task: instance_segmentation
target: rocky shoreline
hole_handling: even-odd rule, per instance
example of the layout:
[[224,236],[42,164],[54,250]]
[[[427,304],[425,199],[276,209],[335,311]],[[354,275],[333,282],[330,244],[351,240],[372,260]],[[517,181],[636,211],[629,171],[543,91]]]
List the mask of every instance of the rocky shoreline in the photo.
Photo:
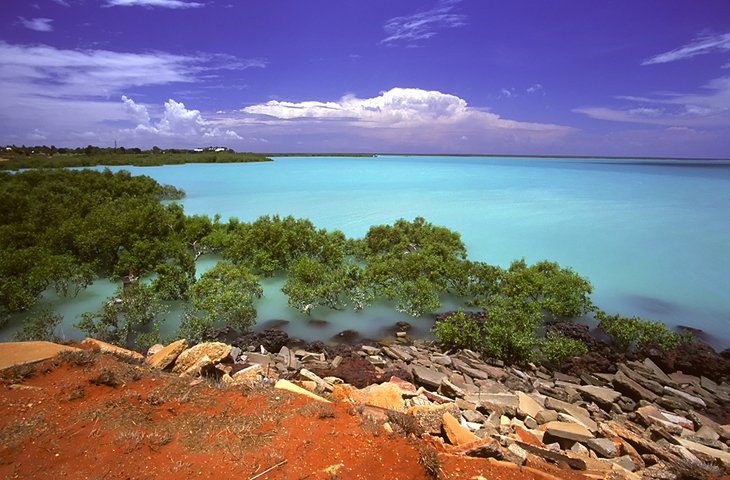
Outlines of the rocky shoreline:
[[235,346],[220,342],[203,343],[188,349],[185,340],[153,347],[144,361],[152,367],[171,371],[184,377],[211,377],[223,385],[274,386],[323,401],[349,402],[355,410],[388,431],[414,434],[440,445],[452,454],[485,457],[522,465],[533,455],[563,467],[578,470],[594,478],[661,479],[718,478],[730,472],[730,384],[726,376],[716,381],[706,375],[666,370],[649,357],[639,360],[625,359],[613,364],[612,372],[561,373],[531,363],[520,368],[486,360],[471,350],[443,352],[432,342],[410,339],[401,331],[392,342],[370,345],[341,345],[333,347],[316,342],[301,349],[287,342],[286,334],[260,333]]

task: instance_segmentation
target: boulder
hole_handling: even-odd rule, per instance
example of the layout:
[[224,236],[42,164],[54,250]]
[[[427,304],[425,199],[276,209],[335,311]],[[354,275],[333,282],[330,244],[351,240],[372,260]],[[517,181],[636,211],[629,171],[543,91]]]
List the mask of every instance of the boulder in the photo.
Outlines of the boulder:
[[185,338],[174,342],[162,348],[146,359],[146,363],[152,367],[162,370],[173,364],[180,354],[187,348],[188,344]]
[[694,405],[695,407],[706,408],[707,406],[705,402],[700,398],[669,386],[664,386],[664,390],[668,393],[677,397],[690,404]]
[[230,354],[231,346],[218,342],[207,342],[202,343],[182,352],[178,357],[173,368],[173,373],[180,373],[184,372],[197,363],[202,358],[206,356],[214,363],[218,362]]
[[262,377],[264,376],[264,374],[262,366],[258,364],[255,364],[240,370],[232,375],[232,379],[234,384],[239,384],[252,385]]
[[575,458],[565,454],[548,449],[528,444],[517,440],[516,444],[528,452],[538,456],[547,460],[566,464],[574,469],[581,470],[587,470],[587,465],[584,459]]
[[442,415],[442,427],[446,437],[451,444],[457,446],[468,444],[480,440],[477,436],[472,433],[469,429],[461,425],[457,419],[450,412],[444,412]]
[[627,376],[623,371],[619,370],[614,377],[613,384],[614,388],[636,401],[643,400],[654,402],[658,396],[653,392],[649,390]]
[[458,408],[453,402],[448,404],[435,405],[431,404],[414,406],[408,409],[407,413],[414,416],[426,433],[437,435],[441,434],[444,413],[449,412],[453,417],[457,417],[461,414]]
[[283,390],[287,391],[310,398],[319,402],[326,403],[331,403],[330,401],[303,388],[296,385],[289,381],[284,379],[281,379],[276,382],[275,387],[277,389]]
[[300,377],[310,381],[315,382],[319,391],[332,391],[333,387],[332,385],[326,382],[320,377],[314,373],[306,369],[302,368],[299,373]]
[[507,447],[507,451],[504,455],[504,459],[513,463],[519,466],[521,466],[525,464],[527,460],[527,452],[521,447],[514,442]]
[[213,365],[213,362],[208,355],[204,355],[197,359],[195,363],[191,365],[180,373],[180,377],[187,376],[195,376],[200,375],[205,368]]
[[607,438],[591,438],[586,441],[586,446],[595,452],[600,456],[604,458],[615,458],[621,453],[621,443]]
[[712,462],[721,462],[726,468],[730,468],[730,453],[714,448],[708,447],[699,443],[684,439],[675,437],[678,442],[693,453],[700,456],[702,458],[708,459]]
[[411,372],[416,383],[428,388],[436,389],[439,387],[443,379],[448,377],[447,375],[436,370],[417,365],[412,365]]
[[621,397],[621,393],[609,388],[590,385],[582,386],[576,388],[587,399],[594,402],[606,411],[610,410],[612,405]]
[[156,344],[155,344],[150,347],[149,348],[146,353],[146,358],[150,357],[164,348],[164,345],[158,343]]
[[590,414],[586,409],[576,405],[547,397],[546,400],[546,407],[568,415],[578,423],[592,432],[598,431],[598,426],[596,422],[591,419]]
[[529,416],[535,419],[544,408],[537,401],[527,394],[523,392],[519,391],[516,394],[518,399],[518,403],[517,410],[519,415],[523,418]]
[[45,341],[33,341],[29,342],[0,342],[0,371],[15,366],[42,361],[51,358],[60,353],[66,351],[79,351],[80,349]]
[[85,338],[80,344],[98,348],[103,353],[111,354],[126,361],[136,363],[142,363],[145,357],[139,353],[98,340],[91,338]]
[[359,391],[363,399],[366,404],[400,412],[404,412],[404,402],[402,397],[400,388],[395,383],[386,382],[381,384],[373,384]]
[[570,440],[577,442],[585,442],[590,439],[594,438],[594,435],[586,428],[578,424],[566,422],[554,421],[544,424],[545,432],[550,435],[557,438]]

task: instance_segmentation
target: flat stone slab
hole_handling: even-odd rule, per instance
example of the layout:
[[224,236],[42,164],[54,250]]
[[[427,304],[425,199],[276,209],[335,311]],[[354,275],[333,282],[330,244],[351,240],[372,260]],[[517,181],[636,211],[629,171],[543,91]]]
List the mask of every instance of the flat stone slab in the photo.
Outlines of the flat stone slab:
[[277,389],[288,391],[296,394],[304,396],[323,403],[331,403],[330,401],[303,388],[296,385],[289,381],[284,379],[281,379],[276,382],[275,387]]
[[544,425],[546,433],[554,437],[580,442],[584,442],[595,437],[588,429],[578,424],[566,422],[554,421],[553,422],[549,422]]
[[436,389],[440,386],[442,380],[447,377],[447,375],[436,370],[416,365],[411,366],[411,372],[417,384]]
[[34,341],[32,342],[0,342],[0,370],[6,369],[14,366],[29,363],[33,363],[48,359],[63,351],[75,351],[79,350],[78,348],[61,345],[55,343],[42,341]]
[[528,416],[536,418],[539,413],[545,408],[537,402],[537,401],[527,394],[518,390],[516,393],[518,400],[518,412],[520,416],[524,417]]
[[88,337],[81,342],[81,344],[97,348],[103,353],[114,355],[125,360],[138,363],[142,363],[144,360],[144,356],[137,352],[126,349],[115,345],[92,338]]
[[477,436],[470,432],[466,427],[462,426],[456,418],[450,412],[444,412],[442,416],[443,428],[446,436],[452,445],[458,446],[467,444],[481,440]]
[[589,399],[594,401],[600,405],[605,406],[612,404],[621,397],[621,393],[609,388],[589,385],[585,386],[581,386],[577,388],[578,391],[586,395]]

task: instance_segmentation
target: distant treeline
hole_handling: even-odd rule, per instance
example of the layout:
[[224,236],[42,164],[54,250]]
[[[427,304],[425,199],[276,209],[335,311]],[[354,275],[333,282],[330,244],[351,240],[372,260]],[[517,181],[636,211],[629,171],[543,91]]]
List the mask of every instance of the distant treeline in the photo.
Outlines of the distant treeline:
[[153,166],[190,163],[236,163],[270,161],[267,155],[247,152],[241,154],[225,147],[209,147],[197,149],[161,149],[156,146],[149,150],[143,150],[139,148],[103,148],[90,145],[77,148],[58,148],[54,146],[5,146],[0,153],[0,170],[14,170],[28,168],[61,168],[65,167],[112,166],[130,165],[135,166]]
[[322,156],[330,157],[375,157],[380,154],[366,153],[311,153],[313,152],[305,153],[288,152],[286,153],[274,153],[270,152],[265,154],[270,157],[324,157]]

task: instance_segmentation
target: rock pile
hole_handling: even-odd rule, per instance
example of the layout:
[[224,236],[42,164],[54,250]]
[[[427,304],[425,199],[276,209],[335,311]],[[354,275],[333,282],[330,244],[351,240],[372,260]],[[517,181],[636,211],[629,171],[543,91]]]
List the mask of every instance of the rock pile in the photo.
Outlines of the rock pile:
[[[522,369],[496,362],[487,363],[475,352],[464,350],[444,354],[428,342],[417,341],[411,345],[402,337],[396,344],[358,347],[343,356],[282,346],[275,354],[260,348],[260,352],[249,352],[218,342],[204,343],[188,349],[184,340],[157,349],[146,360],[147,364],[187,376],[213,376],[225,384],[270,384],[323,401],[349,402],[356,410],[389,430],[420,435],[443,444],[451,453],[504,460],[523,465],[531,455],[584,472],[595,478],[651,478],[655,479],[700,478],[730,470],[730,384],[680,372],[666,373],[650,359],[618,363],[616,373],[567,375],[530,364]],[[349,383],[348,376],[359,379],[365,369],[377,383],[356,386]]]

